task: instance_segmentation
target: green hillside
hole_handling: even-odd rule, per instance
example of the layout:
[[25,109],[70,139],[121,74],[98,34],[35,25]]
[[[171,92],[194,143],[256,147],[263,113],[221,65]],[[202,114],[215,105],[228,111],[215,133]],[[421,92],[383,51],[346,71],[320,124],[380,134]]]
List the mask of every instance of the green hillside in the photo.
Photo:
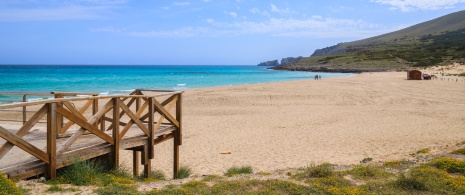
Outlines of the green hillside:
[[343,43],[333,46],[317,50],[314,53],[311,57],[304,58],[294,63],[278,67],[275,69],[300,70],[323,71],[350,72],[373,71],[382,71],[396,69],[405,69],[414,66],[426,66],[448,64],[454,62],[465,63],[465,11],[460,11],[429,21],[418,24],[398,31],[353,42]]

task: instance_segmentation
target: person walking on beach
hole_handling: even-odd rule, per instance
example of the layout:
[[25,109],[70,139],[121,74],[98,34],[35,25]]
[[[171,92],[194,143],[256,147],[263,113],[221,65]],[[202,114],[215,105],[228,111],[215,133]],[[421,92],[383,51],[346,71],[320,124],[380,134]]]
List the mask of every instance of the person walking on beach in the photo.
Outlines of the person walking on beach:
[[318,80],[318,75],[315,75],[314,78],[314,80]]

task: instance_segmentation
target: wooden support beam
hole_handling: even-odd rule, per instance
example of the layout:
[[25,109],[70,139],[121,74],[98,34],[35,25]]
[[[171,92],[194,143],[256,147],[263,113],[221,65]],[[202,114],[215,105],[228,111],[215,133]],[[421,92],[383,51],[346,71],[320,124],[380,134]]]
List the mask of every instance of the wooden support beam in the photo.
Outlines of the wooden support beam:
[[49,162],[47,166],[47,175],[49,179],[54,180],[56,179],[56,168],[57,170],[56,163],[56,143],[57,131],[57,127],[62,124],[62,119],[60,120],[56,113],[57,103],[50,103],[46,105],[48,105],[47,120],[47,150]]
[[0,126],[0,137],[20,148],[28,153],[41,160],[44,162],[49,163],[48,154],[39,149],[33,145],[22,139],[13,134],[4,128]]
[[139,170],[140,158],[139,156],[140,152],[135,150],[133,150],[133,175],[134,177],[138,177],[139,175]]
[[89,123],[82,118],[80,118],[84,116],[77,116],[72,113],[61,107],[59,107],[55,110],[59,113],[63,116],[64,116],[78,125],[82,127],[81,128],[85,129],[94,134],[105,141],[111,144],[115,143],[114,142],[112,138],[103,132],[98,129],[90,123]]
[[[58,156],[65,152],[86,130],[83,128],[81,128],[78,130],[58,149],[57,154]],[[91,124],[97,120],[103,115],[111,109],[113,104],[113,101],[110,101],[106,103],[103,108],[90,118],[88,119],[87,123],[89,123]]]
[[176,119],[179,123],[178,128],[178,145],[182,145],[182,93],[180,93],[177,95],[178,97],[176,101]]
[[176,130],[174,133],[173,154],[173,179],[175,179],[179,172],[179,138],[179,134]]
[[[59,135],[60,134],[63,134],[75,123],[72,121],[68,121],[63,127],[59,129],[60,131]],[[80,110],[79,108],[79,113],[83,114],[85,111],[86,110],[88,109],[90,105],[92,105],[93,100],[88,100],[88,101]],[[96,114],[95,112],[94,115]]]
[[[136,123],[141,130],[146,134],[148,135],[149,133],[149,129],[146,128],[143,123],[139,120],[138,116],[133,113],[124,103],[120,103],[120,106],[123,110],[131,119],[131,120],[126,126],[126,128],[132,126],[133,123]],[[129,125],[130,124],[132,125]]]
[[115,167],[119,166],[119,154],[120,138],[119,134],[120,120],[120,100],[117,96],[116,98],[113,98],[113,127],[112,136],[114,141],[113,146],[112,156],[113,160],[113,168],[117,168]]
[[[45,104],[41,109],[32,116],[16,133],[16,136],[20,137],[20,138],[24,136],[43,116],[47,113],[48,108]],[[11,144],[13,143],[7,142],[0,148],[0,159],[1,159],[5,156],[7,152],[11,150],[11,148],[15,145]]]
[[[135,118],[128,122],[127,124],[121,132],[120,135],[121,140],[134,123],[135,120],[139,120],[140,115],[143,113],[148,106],[148,101],[146,101],[135,115]],[[140,122],[144,128],[145,129],[146,129],[141,120]],[[148,130],[143,132],[146,133],[144,134],[148,135]],[[139,127],[141,126],[139,125],[138,125]]]
[[148,151],[149,159],[153,159],[154,157],[154,146],[153,142],[154,138],[154,104],[155,100],[152,96],[148,101],[149,106],[148,109],[149,116],[148,123],[149,132],[148,139]]
[[[93,102],[92,105],[92,115],[95,115],[98,111],[99,107],[98,109],[98,99],[94,99],[92,102]],[[97,129],[98,128],[99,122],[100,121],[96,121],[94,125]],[[90,99],[89,102],[91,102],[91,101]],[[93,95],[96,96],[98,95]]]
[[[62,115],[58,114],[56,114],[57,126],[58,133],[57,131],[56,135],[60,134],[64,125],[63,123],[64,119]],[[55,95],[54,93],[54,97],[55,99],[64,98],[64,95],[60,93],[56,93]],[[58,102],[56,105],[56,107],[61,107],[63,106],[63,102]],[[67,103],[69,103],[68,101]]]

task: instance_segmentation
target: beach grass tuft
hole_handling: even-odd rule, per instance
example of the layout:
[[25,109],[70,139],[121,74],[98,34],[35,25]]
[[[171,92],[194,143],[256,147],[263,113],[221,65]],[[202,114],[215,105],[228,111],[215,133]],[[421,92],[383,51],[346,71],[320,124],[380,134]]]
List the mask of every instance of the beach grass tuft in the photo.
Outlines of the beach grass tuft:
[[389,168],[396,169],[400,171],[408,169],[415,165],[415,162],[406,160],[399,160],[397,161],[387,161],[383,163],[383,167]]
[[386,177],[390,175],[385,171],[379,167],[375,166],[366,166],[358,165],[347,172],[352,175],[357,179],[374,179]]
[[359,162],[362,163],[367,163],[372,161],[374,159],[370,157],[367,157],[363,159]]
[[327,163],[322,163],[324,164],[317,165],[313,165],[313,164],[307,167],[303,172],[297,173],[293,176],[296,178],[319,178],[332,176],[334,174],[333,167],[335,165]]
[[161,170],[155,169],[157,170],[152,170],[148,179],[145,174],[137,178],[138,181],[149,182],[163,181],[166,180],[166,176],[164,172]]
[[189,167],[185,166],[181,166],[179,169],[178,174],[173,178],[178,179],[188,178],[192,173],[192,169]]
[[251,166],[242,166],[240,167],[234,166],[230,168],[229,168],[224,175],[230,177],[237,175],[244,174],[252,174],[253,172],[253,170]]
[[429,148],[423,148],[421,149],[417,151],[416,150],[416,154],[425,154],[430,152],[432,150]]
[[450,153],[452,154],[465,155],[465,148],[462,148],[455,150]]

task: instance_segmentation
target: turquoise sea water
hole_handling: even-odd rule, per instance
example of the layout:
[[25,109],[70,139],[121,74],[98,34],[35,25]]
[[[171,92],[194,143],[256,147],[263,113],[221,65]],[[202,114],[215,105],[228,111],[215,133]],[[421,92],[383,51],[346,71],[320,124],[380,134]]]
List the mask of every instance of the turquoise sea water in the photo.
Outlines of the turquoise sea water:
[[[95,92],[103,94],[123,94],[128,93],[136,89],[159,89],[182,90],[194,88],[201,88],[217,86],[224,86],[282,81],[290,80],[313,79],[314,75],[319,74],[323,78],[349,76],[352,74],[336,73],[322,73],[279,71],[269,70],[265,67],[251,66],[204,66],[200,65],[178,66],[164,66],[160,65],[154,66],[132,66],[128,65],[108,66],[96,65],[92,66],[76,65],[0,65],[0,91],[39,92],[49,92],[53,91],[68,92]],[[13,98],[11,96],[0,95],[0,102]]]

